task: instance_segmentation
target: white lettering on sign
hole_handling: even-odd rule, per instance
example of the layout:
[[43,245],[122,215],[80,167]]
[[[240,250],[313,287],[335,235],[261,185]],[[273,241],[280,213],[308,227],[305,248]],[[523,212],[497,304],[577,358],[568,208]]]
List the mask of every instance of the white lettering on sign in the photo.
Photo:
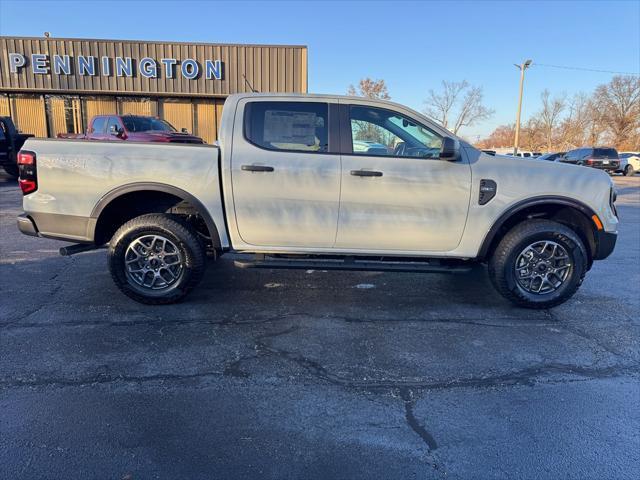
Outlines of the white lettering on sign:
[[[34,74],[41,75],[47,74],[64,75],[72,75],[74,69],[78,75],[87,76],[108,76],[133,77],[137,75],[147,78],[160,78],[163,72],[166,78],[175,78],[179,74],[184,78],[191,80],[197,79],[201,74],[208,80],[221,80],[223,76],[223,64],[221,60],[215,60],[207,59],[202,62],[192,58],[181,60],[173,58],[162,58],[159,62],[155,59],[148,57],[137,60],[130,57],[112,57],[104,56],[100,57],[79,55],[75,58],[69,55],[53,55],[37,53],[27,56],[13,52],[8,54],[8,62],[9,72],[13,74],[20,74],[30,69]],[[159,68],[161,63],[165,68]]]

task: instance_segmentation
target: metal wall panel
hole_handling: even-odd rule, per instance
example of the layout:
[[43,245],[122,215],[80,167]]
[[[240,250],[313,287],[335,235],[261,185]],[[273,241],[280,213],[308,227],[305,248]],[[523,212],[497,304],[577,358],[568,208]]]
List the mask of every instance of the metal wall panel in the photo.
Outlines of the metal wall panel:
[[31,133],[38,137],[47,137],[47,129],[45,111],[45,105],[44,98],[40,95],[16,95],[11,98],[12,104],[13,120],[19,130],[26,133]]
[[113,115],[117,114],[117,105],[115,97],[96,97],[90,98],[83,98],[84,106],[84,110],[87,122],[96,115]]
[[118,99],[118,112],[122,115],[130,114],[134,115],[157,116],[157,101],[147,98],[126,97]]
[[184,128],[186,128],[188,132],[193,133],[194,107],[190,100],[170,99],[166,99],[162,101],[162,118],[167,121],[179,131]]
[[[188,96],[196,97],[213,96],[223,97],[233,93],[251,91],[243,77],[257,90],[264,92],[307,92],[307,47],[301,46],[235,45],[76,39],[0,37],[0,91],[63,93],[108,93],[153,95]],[[199,64],[201,73],[196,79],[188,80],[180,72],[180,61],[193,57]],[[72,70],[71,75],[53,73],[53,55],[67,55],[71,56]],[[139,73],[139,61],[146,56],[157,60],[158,78],[147,78]],[[77,62],[79,55],[96,57],[96,76],[80,75]],[[49,72],[45,74],[35,74],[29,56],[39,53],[49,55]],[[132,77],[115,75],[115,57],[131,57],[134,73]],[[206,79],[204,74],[205,60],[222,60],[222,76],[220,80]],[[15,73],[11,73],[9,67],[9,53],[18,53],[26,56],[27,64]],[[159,61],[163,58],[174,58],[178,61],[171,79],[165,74],[164,65]],[[103,73],[101,59],[104,55],[110,59],[110,74]]]
[[0,94],[0,116],[10,116],[10,114],[9,99],[7,95]]
[[204,139],[207,143],[211,143],[217,140],[216,111],[215,100],[197,100],[196,103],[197,127],[195,134]]

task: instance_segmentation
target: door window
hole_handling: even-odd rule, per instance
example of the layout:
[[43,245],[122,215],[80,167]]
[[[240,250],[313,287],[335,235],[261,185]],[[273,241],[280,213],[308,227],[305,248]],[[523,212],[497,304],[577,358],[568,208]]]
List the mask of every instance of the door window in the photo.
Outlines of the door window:
[[117,117],[109,117],[109,119],[107,125],[107,133],[110,134],[114,134],[118,132],[118,131],[121,127],[121,125]]
[[357,155],[371,155],[402,157],[439,158],[442,142],[442,138],[431,130],[396,112],[379,108],[359,106],[351,106],[350,113],[353,153]]
[[307,102],[250,102],[245,109],[245,138],[253,144],[266,149],[323,153],[328,151],[328,107],[327,103]]
[[100,134],[104,133],[106,120],[106,117],[97,117],[93,120],[92,127],[92,133]]

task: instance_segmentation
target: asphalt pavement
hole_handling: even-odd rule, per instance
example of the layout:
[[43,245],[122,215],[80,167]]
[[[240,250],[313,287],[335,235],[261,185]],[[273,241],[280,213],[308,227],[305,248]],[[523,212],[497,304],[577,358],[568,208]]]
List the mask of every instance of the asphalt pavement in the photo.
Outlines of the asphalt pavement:
[[261,270],[237,270],[229,257],[210,265],[202,285],[182,304],[156,307],[140,305],[121,295],[107,272],[105,250],[62,258],[57,252],[64,243],[20,235],[14,223],[21,208],[21,195],[15,182],[0,176],[0,478],[15,479],[290,479],[638,479],[640,473],[640,177],[615,179],[619,191],[620,233],[616,250],[608,260],[597,262],[572,300],[552,310],[534,311],[516,308],[493,291],[483,267],[463,275]]

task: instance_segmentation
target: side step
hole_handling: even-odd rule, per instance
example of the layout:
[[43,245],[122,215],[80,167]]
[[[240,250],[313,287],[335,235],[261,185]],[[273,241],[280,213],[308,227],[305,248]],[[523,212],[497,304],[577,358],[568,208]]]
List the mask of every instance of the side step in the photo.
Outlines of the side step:
[[94,250],[98,249],[105,248],[104,246],[96,246],[95,244],[87,243],[82,244],[74,244],[63,247],[62,246],[59,250],[60,255],[65,256],[71,256],[76,254]]
[[357,257],[349,257],[333,259],[312,259],[304,258],[298,259],[271,257],[257,254],[255,259],[249,260],[234,260],[235,267],[246,269],[251,268],[291,269],[336,270],[361,271],[433,273],[460,273],[469,272],[472,268],[472,264],[460,262],[452,262],[446,263],[440,260],[406,261],[385,260],[357,259]]

